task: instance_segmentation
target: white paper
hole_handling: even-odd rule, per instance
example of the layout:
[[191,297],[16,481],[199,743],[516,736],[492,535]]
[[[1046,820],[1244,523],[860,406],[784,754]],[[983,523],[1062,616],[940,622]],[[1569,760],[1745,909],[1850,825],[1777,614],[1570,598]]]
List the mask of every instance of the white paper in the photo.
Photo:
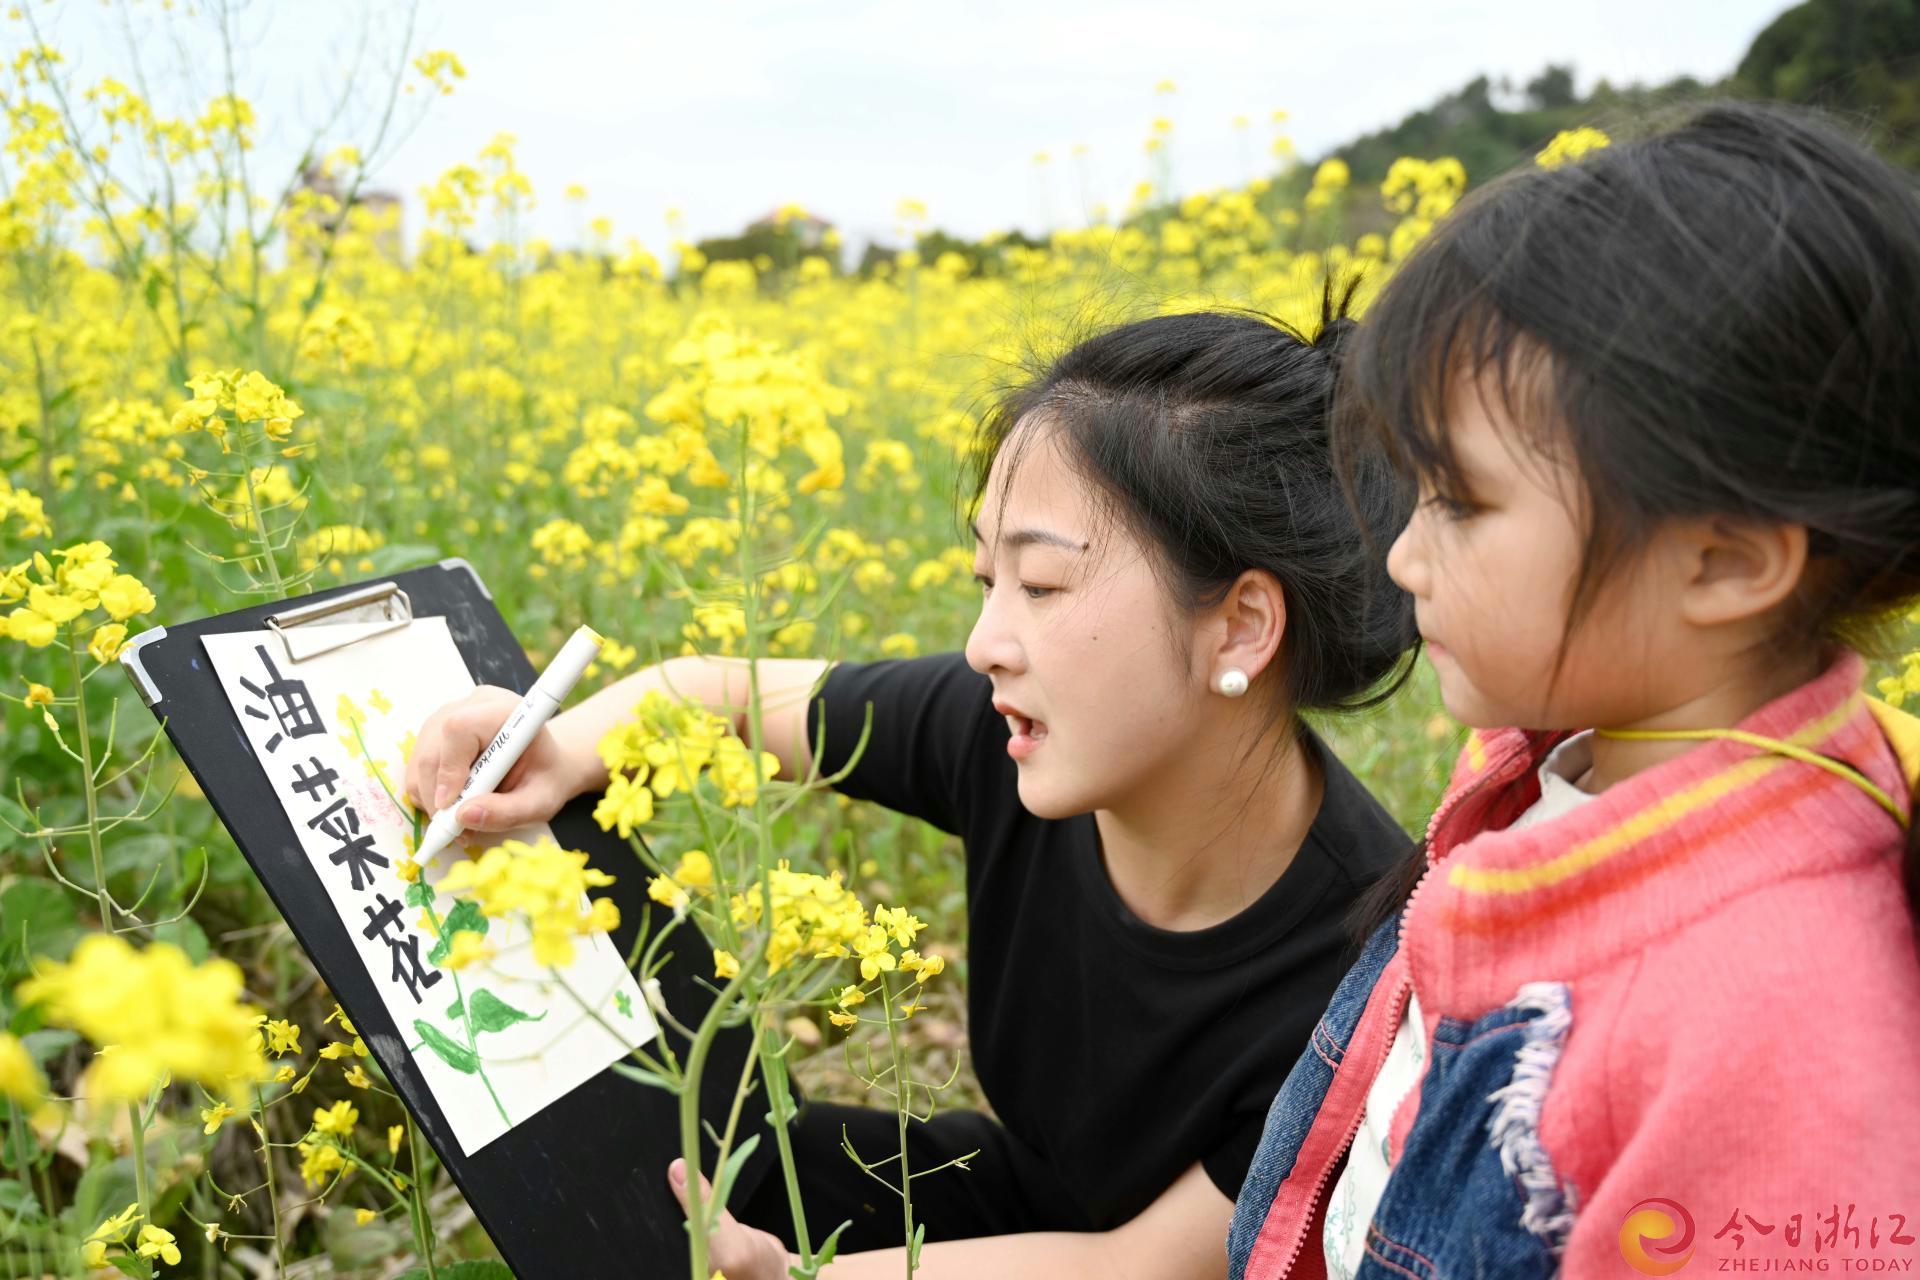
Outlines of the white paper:
[[[415,732],[432,712],[476,686],[441,616],[425,616],[399,628],[291,664],[279,638],[267,629],[202,637],[216,673],[304,849],[464,1153],[471,1154],[651,1039],[656,1029],[637,984],[606,933],[575,937],[575,963],[560,971],[565,987],[534,959],[527,927],[519,919],[488,921],[486,939],[497,955],[451,972],[427,962],[435,938],[418,923],[424,911],[405,900],[409,886],[396,871],[412,827],[397,804]],[[483,990],[529,1018],[496,1031],[473,1031],[451,1011]],[[437,1029],[452,1043],[456,1061],[476,1049],[477,1071],[461,1071],[430,1046],[422,1027]],[[436,885],[449,865],[478,848],[458,845],[437,855],[422,876]],[[552,837],[545,823],[487,837],[486,843]],[[452,898],[436,892],[432,910],[443,923],[455,906]]]

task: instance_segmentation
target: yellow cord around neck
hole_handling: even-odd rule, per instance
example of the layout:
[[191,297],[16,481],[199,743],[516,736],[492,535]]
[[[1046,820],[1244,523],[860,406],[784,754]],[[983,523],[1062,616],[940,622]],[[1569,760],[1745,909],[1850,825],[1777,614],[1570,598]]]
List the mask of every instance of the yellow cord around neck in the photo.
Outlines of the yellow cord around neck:
[[1737,729],[1721,729],[1650,731],[1613,730],[1594,729],[1595,736],[1614,739],[1657,740],[1726,739],[1749,745],[1813,765],[1848,781],[1859,787],[1893,816],[1903,829],[1910,827],[1911,815],[1883,789],[1853,767],[1793,743]]

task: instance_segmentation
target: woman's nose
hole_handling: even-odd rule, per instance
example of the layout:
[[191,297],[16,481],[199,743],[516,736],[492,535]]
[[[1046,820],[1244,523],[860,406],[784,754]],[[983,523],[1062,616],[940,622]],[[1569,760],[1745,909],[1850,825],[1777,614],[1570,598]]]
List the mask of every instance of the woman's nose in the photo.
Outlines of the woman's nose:
[[994,669],[1019,671],[1021,660],[1020,646],[991,596],[983,599],[980,613],[970,633],[965,649],[965,655],[970,667],[982,674],[990,674]]

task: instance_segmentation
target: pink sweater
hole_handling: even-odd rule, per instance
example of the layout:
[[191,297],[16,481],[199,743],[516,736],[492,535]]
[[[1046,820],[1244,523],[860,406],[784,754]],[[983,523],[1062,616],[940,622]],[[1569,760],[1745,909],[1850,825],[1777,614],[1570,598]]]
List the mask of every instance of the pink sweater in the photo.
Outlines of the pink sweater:
[[[1408,905],[1396,954],[1374,995],[1417,990],[1429,1042],[1442,1015],[1471,1022],[1537,979],[1569,983],[1573,1021],[1542,1106],[1540,1141],[1578,1211],[1562,1262],[1570,1277],[1636,1275],[1623,1259],[1622,1224],[1636,1204],[1654,1197],[1676,1202],[1690,1214],[1699,1258],[1811,1258],[1817,1216],[1840,1211],[1840,1246],[1858,1256],[1920,1258],[1920,1247],[1888,1243],[1890,1232],[1920,1237],[1920,957],[1900,869],[1904,832],[1860,787],[1809,764],[1726,740],[1710,741],[1619,783],[1567,815],[1515,833],[1500,829],[1534,799],[1534,768],[1558,736],[1500,729],[1471,736],[1430,832],[1430,868]],[[1912,746],[1912,718],[1878,715],[1860,691],[1865,662],[1842,649],[1818,678],[1756,711],[1739,728],[1794,742],[1853,765],[1894,798],[1911,804],[1911,769],[1888,739],[1890,730]],[[1354,1037],[1355,1046],[1391,1037],[1405,997],[1372,1000]],[[1396,1161],[1419,1104],[1417,1087],[1394,1113],[1390,1142]],[[1744,1246],[1716,1236],[1738,1210]],[[1796,1249],[1783,1240],[1794,1214],[1805,1233]],[[1878,1218],[1879,1248],[1868,1248],[1869,1219]],[[1860,1243],[1844,1234],[1850,1204]]]

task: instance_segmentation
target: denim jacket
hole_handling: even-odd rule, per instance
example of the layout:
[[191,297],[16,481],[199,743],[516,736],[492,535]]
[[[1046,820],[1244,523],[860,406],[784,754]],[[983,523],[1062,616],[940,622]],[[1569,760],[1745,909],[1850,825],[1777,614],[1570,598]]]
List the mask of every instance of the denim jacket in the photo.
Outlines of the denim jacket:
[[[1450,1276],[1511,1277],[1551,1275],[1557,1267],[1548,1232],[1529,1231],[1522,1223],[1539,1217],[1502,1163],[1515,1157],[1512,1149],[1486,1140],[1497,1111],[1523,1108],[1531,1045],[1551,1044],[1566,1024],[1566,991],[1559,983],[1535,983],[1518,999],[1470,1023],[1442,1016],[1422,1083],[1419,1111],[1368,1233],[1368,1254],[1355,1280]],[[1303,1193],[1321,1199],[1357,1127],[1363,1107],[1349,1106],[1353,1122],[1309,1150],[1302,1150],[1344,1059],[1354,1050],[1366,1053],[1366,1073],[1348,1072],[1342,1088],[1363,1095],[1392,1043],[1390,1033],[1363,1047],[1352,1042],[1364,1011],[1372,1000],[1388,1001],[1383,1027],[1398,1027],[1411,986],[1397,957],[1401,911],[1374,932],[1333,996],[1310,1044],[1278,1092],[1239,1197],[1229,1232],[1229,1280],[1243,1280],[1259,1246],[1258,1275],[1316,1276],[1323,1274],[1322,1214],[1314,1215],[1295,1240],[1262,1239],[1262,1229],[1281,1183],[1297,1171],[1312,1175],[1298,1184]],[[1524,1126],[1506,1124],[1512,1137],[1524,1142]],[[1504,1092],[1519,1076],[1521,1088]]]

